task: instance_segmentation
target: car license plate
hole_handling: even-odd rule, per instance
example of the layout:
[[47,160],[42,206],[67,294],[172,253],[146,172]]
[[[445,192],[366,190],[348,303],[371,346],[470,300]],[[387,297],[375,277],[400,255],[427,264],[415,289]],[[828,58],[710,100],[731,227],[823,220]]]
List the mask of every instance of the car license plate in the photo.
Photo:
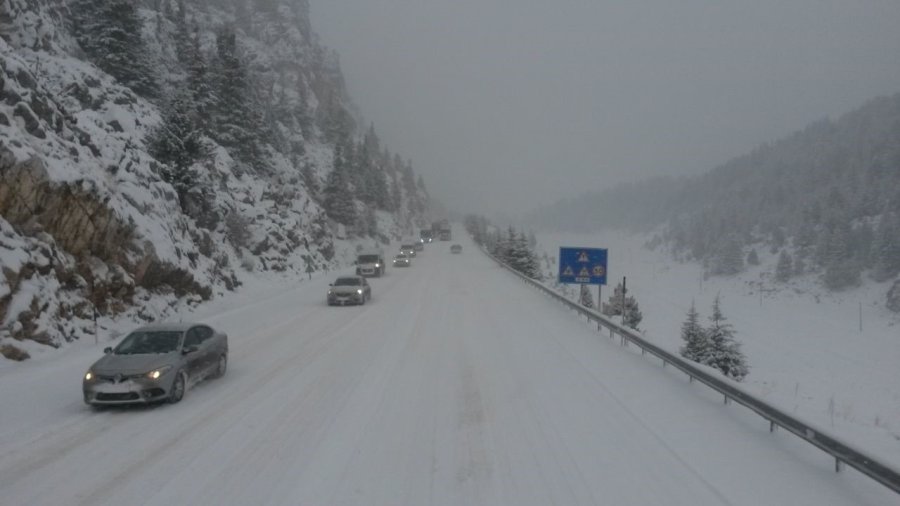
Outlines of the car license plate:
[[95,390],[100,393],[126,393],[135,391],[135,384],[130,380],[119,383],[103,383],[96,385]]

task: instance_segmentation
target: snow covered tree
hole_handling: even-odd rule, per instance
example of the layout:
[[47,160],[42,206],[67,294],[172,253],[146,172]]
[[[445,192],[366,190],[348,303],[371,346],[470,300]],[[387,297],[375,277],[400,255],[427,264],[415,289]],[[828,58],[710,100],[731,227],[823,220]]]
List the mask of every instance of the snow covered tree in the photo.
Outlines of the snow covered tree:
[[76,40],[87,55],[97,66],[140,95],[155,99],[159,94],[159,88],[146,46],[142,38],[143,23],[138,15],[135,2],[127,0],[75,0],[70,4]]
[[589,285],[580,285],[579,304],[587,308],[593,308],[594,304],[593,299]]
[[873,247],[874,266],[872,276],[878,281],[885,281],[900,273],[900,215],[889,212],[884,213],[876,231]]
[[785,250],[781,250],[776,267],[775,277],[778,282],[787,282],[792,277],[793,271],[793,261],[791,255]]
[[193,104],[200,125],[204,127],[204,132],[212,137],[212,127],[210,123],[211,115],[216,103],[216,97],[211,81],[212,76],[201,46],[199,27],[195,24],[192,29],[192,33],[182,58],[187,75],[186,84],[191,93]]
[[189,91],[183,90],[175,95],[173,99],[164,106],[162,122],[147,136],[148,150],[159,162],[164,164],[160,172],[161,178],[172,185],[178,196],[182,211],[198,220],[210,211],[212,198],[211,189],[204,185],[195,164],[209,157],[209,150],[203,141],[201,129],[197,123],[196,114]]
[[740,343],[735,340],[733,327],[727,323],[721,309],[720,297],[718,296],[714,299],[713,312],[709,318],[710,324],[706,329],[706,333],[710,346],[710,354],[705,364],[719,369],[724,374],[740,382],[749,372],[746,359],[740,349]]
[[[624,305],[625,315],[623,319],[623,324],[635,330],[639,330],[638,326],[642,320],[642,313],[636,300],[633,296],[628,296],[626,292],[624,299]],[[609,298],[609,302],[603,304],[602,313],[608,316],[615,316],[623,314],[623,284],[619,283],[614,289],[614,293]]]
[[216,46],[217,50],[213,69],[216,97],[212,115],[214,127],[212,134],[218,143],[224,146],[238,159],[247,165],[258,170],[267,168],[262,145],[262,138],[265,133],[256,98],[253,92],[246,68],[239,55],[236,36],[233,28],[225,26],[217,34]]
[[760,265],[760,261],[756,249],[751,249],[748,255],[746,260],[747,264],[752,266],[756,266]]
[[826,270],[823,276],[824,283],[829,289],[838,290],[857,285],[860,279],[860,269],[858,263],[849,255],[850,246],[849,242],[850,228],[849,222],[840,222],[823,235],[824,252],[821,256]]
[[693,301],[687,315],[686,319],[682,324],[681,333],[681,337],[684,343],[679,350],[680,355],[689,360],[702,364],[706,364],[712,354],[712,349],[710,341],[705,330],[699,323],[699,315],[696,310]]
[[886,302],[885,307],[896,313],[900,313],[900,278],[893,283],[891,287],[888,291],[886,295]]
[[346,225],[354,225],[357,221],[357,214],[356,205],[346,168],[346,161],[340,148],[336,148],[334,156],[334,166],[328,177],[323,193],[323,205],[329,217],[339,223]]
[[316,199],[320,190],[319,181],[311,164],[309,163],[304,163],[300,171],[305,185],[308,190],[310,196],[314,199]]
[[711,260],[711,274],[716,275],[733,275],[741,272],[744,266],[741,243],[739,238],[734,233],[725,237],[718,242],[714,256]]

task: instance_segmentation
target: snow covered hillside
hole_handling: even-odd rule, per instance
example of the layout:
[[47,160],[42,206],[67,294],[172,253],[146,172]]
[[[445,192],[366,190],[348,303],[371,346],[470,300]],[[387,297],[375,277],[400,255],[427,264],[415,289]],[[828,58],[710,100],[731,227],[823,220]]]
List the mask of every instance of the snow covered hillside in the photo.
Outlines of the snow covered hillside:
[[336,55],[320,45],[310,27],[307,0],[270,0],[250,13],[242,2],[219,1],[7,0],[0,2],[0,318],[0,353],[9,358],[23,358],[35,343],[57,347],[95,334],[95,319],[103,329],[117,321],[152,321],[239,287],[252,276],[296,276],[336,268],[350,258],[343,252],[360,243],[384,242],[410,233],[427,218],[428,194],[409,163],[380,145],[374,129],[361,130],[359,115],[346,93]]
[[[537,235],[548,284],[554,285],[558,247],[601,247],[609,249],[609,286],[602,287],[604,303],[625,276],[629,295],[634,296],[644,317],[638,328],[650,340],[675,352],[684,344],[680,338],[681,326],[693,302],[705,326],[715,297],[720,295],[725,318],[734,326],[751,370],[744,383],[756,395],[851,442],[857,446],[900,468],[900,338],[900,318],[883,304],[884,283],[871,283],[840,292],[827,291],[813,274],[793,278],[787,283],[777,282],[771,271],[776,263],[771,257],[733,277],[706,277],[700,264],[675,262],[667,252],[649,250],[645,245],[647,237],[610,232],[590,235],[545,233]],[[565,289],[574,300],[577,286]]]

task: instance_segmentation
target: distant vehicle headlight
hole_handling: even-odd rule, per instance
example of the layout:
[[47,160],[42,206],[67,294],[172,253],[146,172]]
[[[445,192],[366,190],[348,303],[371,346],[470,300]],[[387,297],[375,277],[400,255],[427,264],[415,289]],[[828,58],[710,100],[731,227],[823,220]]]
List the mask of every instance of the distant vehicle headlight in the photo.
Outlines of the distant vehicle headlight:
[[148,373],[147,372],[147,377],[154,380],[158,379],[172,368],[171,366],[164,366]]
[[361,295],[363,294],[363,290],[361,289],[357,289],[357,294]]
[[327,294],[329,295],[333,295],[334,294],[333,290],[328,290]]
[[379,262],[378,264],[377,262],[375,265],[376,268],[379,268],[380,266]]
[[94,375],[93,374],[91,370],[87,371],[84,377],[85,382],[86,381],[90,381],[94,379]]

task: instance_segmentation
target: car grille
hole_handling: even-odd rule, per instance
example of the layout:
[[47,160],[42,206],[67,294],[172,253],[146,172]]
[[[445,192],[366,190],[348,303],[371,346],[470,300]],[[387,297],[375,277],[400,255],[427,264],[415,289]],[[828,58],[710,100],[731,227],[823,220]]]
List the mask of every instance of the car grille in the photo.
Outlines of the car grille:
[[100,382],[113,383],[120,383],[132,379],[138,379],[143,377],[143,374],[139,374],[135,375],[96,375],[96,381]]
[[122,401],[139,400],[139,394],[135,392],[129,392],[125,393],[97,393],[95,398],[99,401]]

